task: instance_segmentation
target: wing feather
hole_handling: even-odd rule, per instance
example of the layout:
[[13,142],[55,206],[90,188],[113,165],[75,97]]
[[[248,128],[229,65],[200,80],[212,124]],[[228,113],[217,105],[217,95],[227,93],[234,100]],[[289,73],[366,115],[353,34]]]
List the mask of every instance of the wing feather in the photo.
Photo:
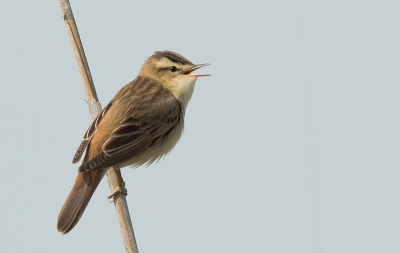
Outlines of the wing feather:
[[148,149],[156,145],[161,145],[170,135],[175,128],[180,124],[183,114],[182,108],[179,102],[176,102],[175,106],[171,106],[167,112],[161,111],[159,115],[157,115],[149,120],[138,119],[133,116],[125,119],[112,132],[110,136],[104,144],[103,143],[102,150],[97,155],[79,167],[79,172],[85,172],[92,171],[108,167],[127,161],[134,157],[139,155]]
[[102,120],[112,105],[112,103],[109,103],[102,111],[93,121],[86,132],[81,143],[76,152],[73,158],[72,163],[77,163],[81,158],[91,139],[96,132],[97,128],[100,124]]

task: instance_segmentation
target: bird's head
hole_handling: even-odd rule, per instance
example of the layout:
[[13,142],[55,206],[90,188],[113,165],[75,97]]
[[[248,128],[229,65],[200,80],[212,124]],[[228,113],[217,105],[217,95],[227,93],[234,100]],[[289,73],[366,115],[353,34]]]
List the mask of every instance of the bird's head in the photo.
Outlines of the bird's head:
[[169,51],[157,51],[145,62],[139,75],[153,78],[161,83],[173,93],[173,95],[183,103],[185,108],[194,90],[194,84],[198,77],[205,76],[209,76],[209,74],[192,73],[193,71],[210,64],[201,64],[195,65],[184,57],[177,53]]

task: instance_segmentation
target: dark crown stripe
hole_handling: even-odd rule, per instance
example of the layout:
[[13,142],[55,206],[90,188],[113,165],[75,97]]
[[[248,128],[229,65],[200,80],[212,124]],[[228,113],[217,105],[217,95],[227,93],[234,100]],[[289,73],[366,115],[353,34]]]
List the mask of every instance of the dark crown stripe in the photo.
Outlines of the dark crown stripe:
[[188,60],[184,57],[177,53],[170,51],[158,51],[154,53],[152,57],[160,58],[160,59],[164,57],[176,63],[193,65],[193,63]]

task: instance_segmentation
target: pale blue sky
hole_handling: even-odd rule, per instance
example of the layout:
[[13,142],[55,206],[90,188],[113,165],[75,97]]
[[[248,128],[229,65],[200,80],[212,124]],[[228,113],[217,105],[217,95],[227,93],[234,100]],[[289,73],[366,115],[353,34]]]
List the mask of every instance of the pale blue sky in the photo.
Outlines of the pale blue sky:
[[[157,50],[174,50],[195,63],[212,63],[201,71],[213,74],[198,80],[193,98],[187,110],[184,135],[172,153],[163,161],[149,167],[122,171],[129,192],[128,201],[140,252],[192,252],[354,253],[399,252],[400,248],[400,46],[400,1],[208,1],[72,1],[72,6],[101,103],[105,105],[123,85],[134,79],[145,59]],[[106,181],[102,182],[77,227],[64,237],[56,231],[56,218],[76,176],[78,166],[70,162],[90,121],[83,88],[58,1],[4,1],[0,3],[0,112],[2,119],[0,126],[2,172],[0,188],[2,194],[0,224],[0,252],[124,252],[114,207],[106,197],[110,193]]]

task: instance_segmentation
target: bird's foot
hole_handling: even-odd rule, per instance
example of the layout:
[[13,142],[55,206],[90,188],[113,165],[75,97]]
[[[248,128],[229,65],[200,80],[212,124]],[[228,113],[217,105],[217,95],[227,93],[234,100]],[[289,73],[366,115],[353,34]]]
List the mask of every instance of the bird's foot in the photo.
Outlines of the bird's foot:
[[115,189],[114,190],[108,197],[109,199],[114,197],[118,195],[119,194],[123,194],[121,195],[127,196],[128,192],[127,194],[127,190],[124,185],[123,186],[119,186]]
[[108,196],[109,199],[114,197],[118,195],[119,194],[123,194],[121,195],[127,196],[127,189],[125,187],[125,183],[123,179],[119,168],[114,168],[114,170],[116,174],[118,182],[118,187],[114,189],[112,193]]

